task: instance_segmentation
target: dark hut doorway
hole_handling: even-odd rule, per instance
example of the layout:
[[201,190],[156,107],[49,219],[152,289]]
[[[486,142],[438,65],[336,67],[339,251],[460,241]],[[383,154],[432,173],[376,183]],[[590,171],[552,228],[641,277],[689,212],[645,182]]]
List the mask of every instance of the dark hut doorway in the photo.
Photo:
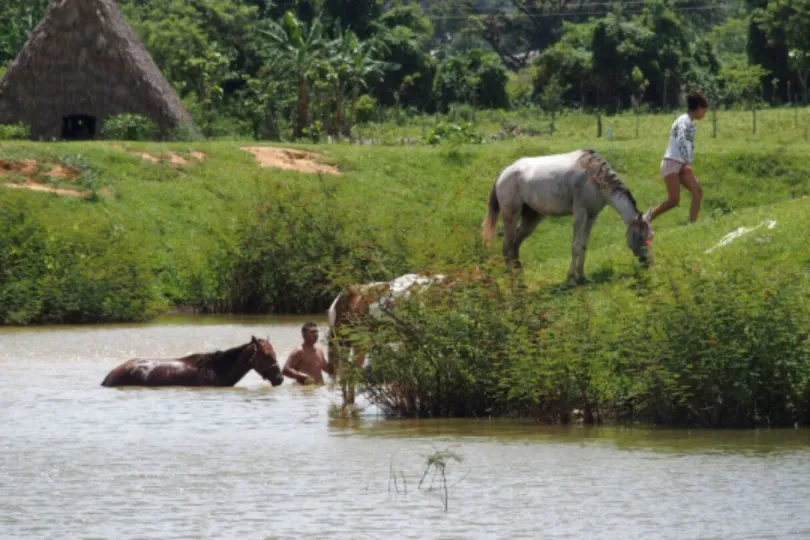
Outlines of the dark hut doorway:
[[96,117],[87,115],[71,115],[63,117],[62,138],[68,140],[80,140],[93,139],[96,134]]

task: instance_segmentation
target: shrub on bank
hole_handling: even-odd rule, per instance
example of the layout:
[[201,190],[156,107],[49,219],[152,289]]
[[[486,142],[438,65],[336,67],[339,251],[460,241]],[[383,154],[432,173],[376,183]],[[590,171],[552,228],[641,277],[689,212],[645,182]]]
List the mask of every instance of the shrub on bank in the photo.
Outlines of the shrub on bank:
[[685,264],[666,273],[633,276],[621,295],[593,288],[532,293],[510,280],[497,280],[488,270],[485,277],[434,290],[428,298],[412,298],[372,329],[355,330],[351,338],[367,347],[373,360],[360,376],[360,391],[391,416],[437,416],[532,415],[549,422],[567,422],[579,410],[587,421],[633,419],[672,425],[696,425],[714,427],[783,426],[810,421],[810,366],[808,290],[801,280],[788,273],[763,275],[743,264],[715,272],[694,270]]
[[119,224],[79,218],[75,223],[47,223],[35,218],[31,206],[21,194],[4,193],[3,204],[0,208],[0,324],[75,323],[134,321],[150,319],[166,307],[158,298],[156,284],[150,272],[146,255]]
[[335,198],[335,187],[325,185],[318,189],[274,187],[271,198],[259,204],[244,221],[237,236],[241,239],[232,254],[233,264],[225,271],[229,276],[226,297],[230,310],[251,313],[279,313],[290,314],[322,312],[330,305],[341,284],[379,279],[379,275],[368,271],[375,263],[398,272],[406,272],[408,255],[407,247],[396,241],[397,230],[387,232],[394,237],[392,243],[384,246],[378,239],[380,232],[352,221],[352,209],[343,207]]

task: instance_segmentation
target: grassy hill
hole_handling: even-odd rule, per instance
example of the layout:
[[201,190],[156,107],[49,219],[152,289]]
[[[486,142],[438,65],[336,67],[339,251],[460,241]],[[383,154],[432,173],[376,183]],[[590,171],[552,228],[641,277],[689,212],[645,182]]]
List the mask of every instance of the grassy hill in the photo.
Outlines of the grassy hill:
[[[192,305],[208,311],[307,312],[323,310],[341,282],[376,279],[409,271],[451,269],[482,260],[479,232],[489,190],[498,171],[519,157],[593,146],[615,167],[643,209],[658,203],[666,194],[657,170],[670,118],[643,117],[641,139],[611,141],[589,139],[576,130],[556,134],[471,144],[414,145],[410,146],[281,145],[288,148],[309,148],[340,169],[339,175],[262,167],[241,141],[225,141],[165,144],[117,142],[57,143],[9,142],[0,146],[4,183],[81,190],[81,195],[6,188],[0,189],[0,265],[0,320],[6,324],[54,321],[77,322],[147,319],[174,305]],[[704,187],[704,206],[699,224],[686,227],[689,196],[684,191],[681,206],[656,221],[655,253],[659,272],[692,256],[704,264],[723,264],[729,257],[777,260],[801,269],[807,254],[798,244],[806,224],[803,197],[810,194],[810,163],[806,158],[810,145],[806,141],[712,139],[706,122],[699,127],[696,171]],[[523,246],[521,254],[529,278],[537,284],[563,281],[570,256],[571,218],[545,220]],[[603,287],[635,272],[634,261],[624,244],[623,225],[611,208],[606,208],[593,229],[585,270]],[[765,218],[777,220],[775,229],[753,233],[711,255],[702,253],[736,227],[755,225]],[[490,253],[499,258],[499,244]]]

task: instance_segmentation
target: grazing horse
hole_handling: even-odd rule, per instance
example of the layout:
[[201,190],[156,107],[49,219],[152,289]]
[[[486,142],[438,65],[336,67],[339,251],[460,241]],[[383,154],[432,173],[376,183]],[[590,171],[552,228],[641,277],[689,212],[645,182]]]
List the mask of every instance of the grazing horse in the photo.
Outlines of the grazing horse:
[[364,367],[366,360],[365,352],[361,348],[351,346],[345,336],[341,334],[344,328],[348,329],[354,324],[371,321],[382,316],[385,309],[390,309],[398,298],[406,298],[413,292],[423,292],[432,284],[444,281],[446,276],[442,275],[426,276],[415,274],[406,274],[387,282],[375,282],[349,286],[338,294],[328,310],[329,329],[327,334],[328,352],[328,362],[332,371],[341,383],[344,405],[353,405],[355,398],[353,385],[348,384],[343,376],[344,354],[351,355],[355,365],[360,368]]
[[256,370],[260,375],[274,386],[280,386],[284,381],[273,346],[266,340],[253,337],[249,343],[223,351],[191,355],[175,359],[146,359],[136,358],[128,360],[112,370],[102,382],[102,386],[208,386],[227,387],[234,386],[252,369]]
[[500,211],[504,225],[503,255],[507,264],[520,268],[519,251],[520,246],[545,216],[574,216],[574,230],[571,261],[568,273],[569,284],[584,282],[584,260],[591,229],[598,215],[605,206],[609,205],[620,215],[626,226],[626,243],[633,253],[645,265],[652,263],[651,242],[653,235],[650,210],[642,216],[629,189],[623,184],[609,164],[594,151],[588,149],[546,156],[521,158],[502,170],[495,182],[490,193],[487,215],[482,224],[482,236],[487,243],[492,242]]

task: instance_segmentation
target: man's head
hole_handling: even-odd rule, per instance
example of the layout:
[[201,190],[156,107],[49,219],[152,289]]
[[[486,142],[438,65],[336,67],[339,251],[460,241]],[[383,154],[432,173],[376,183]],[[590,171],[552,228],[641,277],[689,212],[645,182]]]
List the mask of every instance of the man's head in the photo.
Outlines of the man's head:
[[319,334],[317,325],[313,322],[306,322],[302,327],[301,332],[305,343],[311,345],[316,343],[318,339]]
[[700,92],[695,90],[689,93],[687,97],[687,108],[692,118],[698,120],[702,118],[709,106],[708,101],[704,95]]

